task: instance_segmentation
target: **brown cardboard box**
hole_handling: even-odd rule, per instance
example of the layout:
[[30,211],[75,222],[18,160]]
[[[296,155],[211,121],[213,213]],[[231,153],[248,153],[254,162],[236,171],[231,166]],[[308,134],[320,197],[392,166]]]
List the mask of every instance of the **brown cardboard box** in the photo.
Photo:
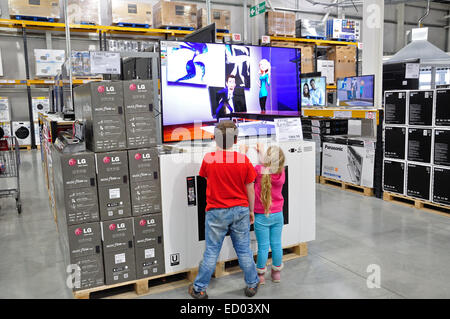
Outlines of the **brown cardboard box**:
[[138,1],[119,0],[115,0],[111,2],[112,14],[112,24],[125,23],[148,24],[150,27],[152,23],[152,9],[150,4],[145,3]]
[[81,24],[83,23],[99,25],[100,23],[99,11],[99,7],[100,1],[98,0],[70,0],[68,6],[68,19],[70,24]]
[[337,84],[337,79],[345,77],[356,76],[356,46],[350,45],[348,46],[336,46],[328,50],[327,55],[327,59],[335,61],[335,81]]
[[269,11],[265,13],[265,25],[266,35],[271,35],[290,36],[295,37],[295,13],[287,12],[279,12]]
[[197,6],[194,4],[189,4],[181,2],[172,2],[160,1],[153,6],[153,27],[158,28],[164,26],[169,26],[188,27],[196,29],[197,27]]
[[[230,23],[230,12],[231,11],[227,10],[211,9],[211,23],[216,23],[216,29],[220,29],[231,30]],[[199,9],[197,13],[198,28],[201,28],[207,26],[207,18],[206,9]]]
[[49,18],[58,19],[60,18],[60,11],[59,0],[9,0],[9,14],[12,16],[28,16]]
[[273,46],[284,47],[297,48],[301,49],[301,73],[310,73],[314,72],[314,60],[315,62],[314,55],[314,45],[310,44],[291,42],[276,41],[272,41],[271,44]]

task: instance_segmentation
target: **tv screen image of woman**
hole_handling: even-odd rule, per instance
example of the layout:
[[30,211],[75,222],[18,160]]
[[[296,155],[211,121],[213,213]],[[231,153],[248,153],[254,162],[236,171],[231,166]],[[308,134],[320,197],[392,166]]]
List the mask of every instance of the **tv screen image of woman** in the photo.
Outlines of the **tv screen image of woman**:
[[260,84],[259,97],[261,112],[265,112],[266,110],[266,102],[268,94],[268,88],[270,85],[270,70],[271,66],[269,61],[266,59],[262,59],[259,63],[259,69],[258,73]]

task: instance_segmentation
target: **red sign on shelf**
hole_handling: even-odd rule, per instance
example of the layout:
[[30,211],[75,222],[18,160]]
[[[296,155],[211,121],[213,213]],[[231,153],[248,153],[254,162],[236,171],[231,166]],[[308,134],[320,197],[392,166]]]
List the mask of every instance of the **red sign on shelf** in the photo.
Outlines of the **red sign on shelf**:
[[233,41],[238,42],[242,41],[241,38],[241,34],[237,33],[235,33],[231,35],[233,36],[232,37]]

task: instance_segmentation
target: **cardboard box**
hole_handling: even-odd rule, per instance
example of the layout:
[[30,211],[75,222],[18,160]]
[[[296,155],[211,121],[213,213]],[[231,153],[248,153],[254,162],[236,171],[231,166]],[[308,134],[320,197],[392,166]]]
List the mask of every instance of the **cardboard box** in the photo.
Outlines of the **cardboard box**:
[[407,174],[406,191],[406,195],[417,198],[426,200],[430,200],[430,195],[431,173],[431,165],[419,165],[411,163],[407,163]]
[[[89,24],[100,25],[100,0],[70,0],[68,4],[68,19],[70,24]],[[117,2],[118,1],[113,1],[113,4]]]
[[64,189],[87,188],[94,186],[96,186],[95,169],[95,162],[94,153],[88,152],[82,152],[84,153],[66,154],[61,154],[60,157],[63,184],[61,185]]
[[147,214],[161,213],[161,193],[159,180],[154,181],[148,180],[149,181],[133,182],[130,183],[131,194],[132,212],[132,216],[137,216]]
[[392,91],[394,92],[386,91],[385,94],[385,99],[384,103],[385,107],[385,124],[391,124],[402,125],[407,123],[406,119],[407,115],[407,91]]
[[404,160],[406,151],[406,127],[401,127],[385,126],[385,133],[384,154],[385,158],[398,159]]
[[432,141],[432,129],[414,128],[409,127],[408,130],[408,136],[407,159],[408,161],[412,161],[426,163],[431,163]]
[[441,204],[450,205],[450,189],[448,186],[448,182],[450,179],[450,169],[441,167],[433,167],[432,196],[432,201]]
[[325,22],[313,20],[305,19],[300,19],[302,20],[297,20],[295,25],[296,27],[296,36],[297,38],[306,37],[311,37],[326,38],[326,26]]
[[434,100],[434,92],[431,90],[427,90],[425,91],[410,91],[409,94],[408,120],[409,125],[430,126],[432,125],[433,110]]
[[100,186],[105,186],[123,184],[128,184],[128,156],[127,151],[115,151],[113,152],[99,153],[95,154],[96,162],[97,184]]
[[404,194],[405,184],[405,177],[406,165],[404,161],[384,160],[383,175],[383,190],[385,191],[392,192],[400,194]]
[[60,18],[60,8],[58,0],[9,0],[9,14],[12,16],[28,16],[49,18],[58,19]]
[[438,126],[450,126],[450,111],[448,105],[449,107],[450,99],[450,89],[439,89],[435,91],[436,96],[435,99],[436,99],[435,106],[435,125]]
[[75,87],[73,91],[74,95],[75,113],[76,119],[85,122],[86,126],[85,139],[87,148],[95,152],[102,152],[126,149],[126,133],[123,102],[123,90],[121,82],[92,82],[81,86]]
[[34,49],[35,61],[35,68],[36,76],[44,76],[46,77],[51,76],[55,76],[61,72],[61,67],[65,60],[65,50],[54,50],[38,49]]
[[327,30],[327,37],[330,39],[343,39],[351,41],[359,41],[361,32],[361,22],[356,20],[344,19],[329,19],[326,26]]
[[335,65],[335,83],[337,83],[337,79],[340,78],[347,77],[356,76],[356,47],[351,45],[349,46],[335,46],[327,50],[327,60],[333,60]]
[[129,161],[129,166],[130,178],[131,182],[149,181],[159,181],[159,167],[158,152],[155,148],[150,149],[130,150],[128,151]]
[[7,122],[11,121],[10,108],[9,103],[9,99],[6,97],[0,97],[0,122]]
[[153,6],[153,27],[158,28],[164,26],[171,26],[188,27],[196,29],[197,27],[197,8],[196,4],[189,4],[181,2],[174,2],[160,1]]
[[135,233],[135,244],[136,266],[137,279],[149,277],[165,273],[164,252],[163,241],[162,214],[157,214],[155,215],[150,215],[133,218]]
[[434,153],[433,162],[435,165],[450,166],[450,130],[440,129],[434,129]]
[[[216,25],[216,29],[231,30],[230,21],[231,20],[230,15],[230,10],[211,9],[211,23],[215,23]],[[203,8],[198,10],[197,14],[198,28],[200,28],[204,27],[208,25],[207,20],[207,10]]]
[[126,123],[127,145],[128,149],[136,148],[156,146],[157,142],[156,136],[157,132],[155,117],[153,113],[147,112],[145,113],[140,113],[130,114],[126,115]]
[[139,1],[115,0],[111,2],[112,14],[112,23],[115,24],[122,23],[143,24],[151,26],[152,22],[152,8],[150,4]]
[[273,35],[290,36],[295,37],[295,13],[287,12],[281,12],[267,11],[265,14],[265,31],[266,35]]
[[104,258],[106,284],[112,284],[132,280],[136,278],[136,272],[134,248],[134,239],[133,222],[131,218],[125,218],[101,223]]
[[367,141],[362,138],[354,139],[354,140],[343,138],[344,143],[334,143],[324,142],[322,149],[322,176],[339,180],[346,182],[371,188],[373,187],[375,149],[373,146],[375,142],[369,139]]

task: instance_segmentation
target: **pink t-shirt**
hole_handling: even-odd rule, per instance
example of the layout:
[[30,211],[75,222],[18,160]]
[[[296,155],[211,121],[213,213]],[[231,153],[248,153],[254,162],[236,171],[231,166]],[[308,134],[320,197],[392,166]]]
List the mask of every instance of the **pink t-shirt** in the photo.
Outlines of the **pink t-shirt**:
[[[272,200],[272,204],[270,208],[270,213],[277,213],[283,210],[284,199],[282,195],[282,189],[285,182],[285,174],[284,170],[279,174],[271,174],[272,185],[271,192]],[[263,174],[262,174],[264,166],[260,165],[256,165],[255,168],[257,175],[255,182],[255,213],[261,214],[265,213],[263,205],[261,201],[261,185]]]

